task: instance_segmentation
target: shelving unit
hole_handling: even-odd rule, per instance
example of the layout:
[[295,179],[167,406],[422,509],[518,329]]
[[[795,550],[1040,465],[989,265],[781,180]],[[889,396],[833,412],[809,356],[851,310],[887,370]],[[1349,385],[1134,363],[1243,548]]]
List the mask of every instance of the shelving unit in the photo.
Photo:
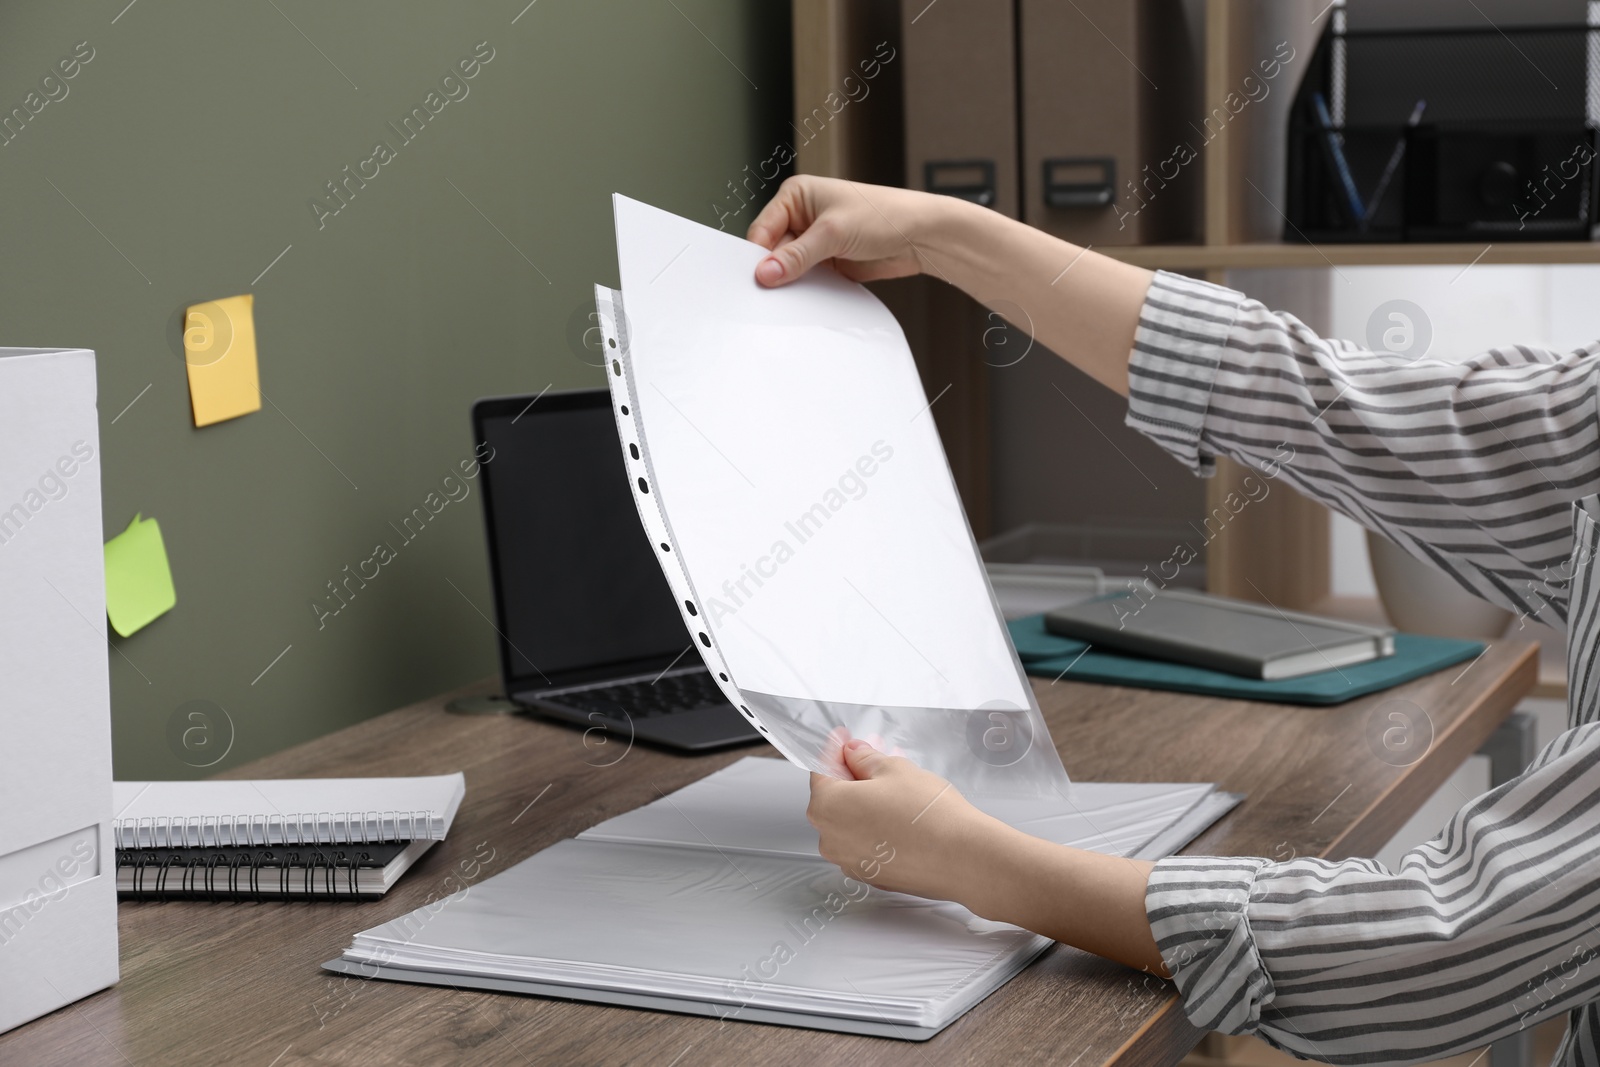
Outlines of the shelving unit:
[[1180,272],[1199,272],[1234,269],[1320,268],[1364,266],[1541,264],[1546,265],[1600,264],[1600,242],[1508,242],[1493,244],[1310,244],[1255,242],[1249,243],[1209,245],[1160,245],[1095,248],[1104,255],[1142,267]]
[[[1252,150],[1282,137],[1276,121],[1263,122],[1258,108],[1224,125],[1200,152],[1203,244],[1097,247],[1093,251],[1144,267],[1182,272],[1227,285],[1230,271],[1413,265],[1600,264],[1600,244],[1571,242],[1468,244],[1300,244],[1264,239],[1281,231],[1282,218],[1248,178]],[[988,386],[982,361],[974,357],[971,339],[982,333],[984,310],[963,295],[926,279],[912,279],[880,291],[905,325],[931,396],[951,383],[960,399],[933,409],[965,503],[980,538],[987,533],[990,500]],[[1325,601],[1330,593],[1331,551],[1328,514],[1320,505],[1295,493],[1274,493],[1229,524],[1207,547],[1207,587],[1220,594],[1304,609]],[[896,0],[793,0],[794,80],[797,118],[839,85],[854,61],[883,39],[899,45],[899,6]],[[1264,23],[1290,27],[1308,56],[1329,9],[1322,0],[1203,0],[1203,91],[1206,114],[1215,113],[1250,71]],[[898,101],[892,97],[839,113],[830,134],[797,147],[799,171],[897,185],[902,179]],[[1222,505],[1247,472],[1225,459],[1206,488],[1206,513]],[[1554,693],[1556,679],[1546,678],[1540,691]],[[1298,5],[1290,19],[1283,14],[1289,3]]]

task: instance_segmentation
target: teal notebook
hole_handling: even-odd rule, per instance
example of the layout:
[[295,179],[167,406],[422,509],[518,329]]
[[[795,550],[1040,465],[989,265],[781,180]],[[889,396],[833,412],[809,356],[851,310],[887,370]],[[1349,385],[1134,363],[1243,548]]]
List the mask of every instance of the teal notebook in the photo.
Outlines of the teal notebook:
[[1052,678],[1293,704],[1332,705],[1394,686],[1478,656],[1486,647],[1482,642],[1398,633],[1394,637],[1395,654],[1381,659],[1283,680],[1265,681],[1167,661],[1090,648],[1087,643],[1047,632],[1042,614],[1010,620],[1008,628],[1027,673]]

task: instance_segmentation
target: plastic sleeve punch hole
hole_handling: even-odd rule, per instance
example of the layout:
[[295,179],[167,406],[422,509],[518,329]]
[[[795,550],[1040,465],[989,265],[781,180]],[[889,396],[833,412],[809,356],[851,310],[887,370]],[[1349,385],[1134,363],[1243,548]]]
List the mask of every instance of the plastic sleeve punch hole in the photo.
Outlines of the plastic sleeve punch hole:
[[625,395],[632,403],[617,403],[619,437],[623,445],[639,514],[648,534],[659,546],[664,557],[661,561],[663,572],[679,601],[687,630],[694,635],[702,649],[702,657],[721,684],[727,698],[763,736],[771,737],[768,729],[750,710],[734,682],[696,608],[693,588],[673,546],[669,529],[659,503],[659,493],[652,494],[651,485],[654,475],[648,459],[648,445],[642,448],[638,442],[643,441],[637,397],[634,393],[627,347],[618,340],[617,317],[621,309],[620,294],[612,293],[599,300],[600,322],[608,347],[619,353],[611,359],[613,393]]

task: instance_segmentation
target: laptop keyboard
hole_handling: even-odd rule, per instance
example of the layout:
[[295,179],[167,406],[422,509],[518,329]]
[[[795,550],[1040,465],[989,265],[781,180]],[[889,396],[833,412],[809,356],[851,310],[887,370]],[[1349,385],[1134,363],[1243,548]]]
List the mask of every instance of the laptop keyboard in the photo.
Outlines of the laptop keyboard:
[[548,702],[620,720],[628,717],[650,717],[714,706],[727,706],[726,699],[708,672],[702,670],[662,677],[654,682],[644,680],[613,686],[577,691],[544,698]]

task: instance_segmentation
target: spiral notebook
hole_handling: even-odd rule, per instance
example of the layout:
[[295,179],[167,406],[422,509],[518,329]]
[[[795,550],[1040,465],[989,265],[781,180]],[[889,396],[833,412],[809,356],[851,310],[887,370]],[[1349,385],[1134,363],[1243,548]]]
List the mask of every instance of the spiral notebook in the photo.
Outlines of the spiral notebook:
[[[349,949],[325,968],[355,976],[500,991],[914,1040],[928,1039],[1013,977],[1052,944],[1047,937],[978,917],[959,905],[873,889],[819,856],[816,832],[804,817],[810,787],[806,771],[780,759],[747,757],[684,788],[565,840],[460,893],[355,935]],[[1181,848],[1240,800],[1205,783],[1074,783],[1064,798],[986,798],[976,802],[994,816],[1048,840],[1123,856],[1158,858]],[[895,862],[891,843],[879,856],[890,867]]]
[[278,900],[335,897],[366,900],[382,895],[433,843],[444,838],[464,796],[464,777],[458,773],[432,777],[172,782],[115,782],[113,792],[118,894],[125,899],[193,898]]

